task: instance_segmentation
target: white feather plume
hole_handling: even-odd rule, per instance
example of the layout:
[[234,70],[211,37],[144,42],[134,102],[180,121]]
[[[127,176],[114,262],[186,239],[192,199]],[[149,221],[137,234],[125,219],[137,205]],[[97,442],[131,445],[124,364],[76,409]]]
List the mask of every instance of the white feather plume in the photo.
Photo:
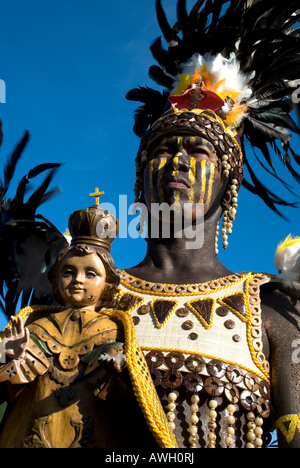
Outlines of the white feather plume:
[[201,69],[203,65],[207,67],[207,72],[210,73],[212,80],[211,87],[213,88],[216,84],[222,80],[225,80],[221,86],[220,91],[225,93],[230,90],[239,93],[240,95],[238,102],[248,101],[251,97],[252,91],[249,85],[249,81],[254,77],[255,73],[249,74],[245,74],[240,71],[240,64],[234,52],[230,54],[230,58],[228,60],[220,54],[214,55],[207,53],[203,56],[199,54],[194,54],[189,61],[184,64],[182,69],[182,73],[193,77],[195,70]]

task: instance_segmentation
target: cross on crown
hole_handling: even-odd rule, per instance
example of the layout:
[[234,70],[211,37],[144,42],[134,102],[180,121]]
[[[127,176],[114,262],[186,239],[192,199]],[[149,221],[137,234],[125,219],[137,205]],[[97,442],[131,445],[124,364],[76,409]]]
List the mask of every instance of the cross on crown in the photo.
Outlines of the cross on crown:
[[95,188],[95,192],[94,193],[90,193],[89,196],[90,197],[95,197],[95,204],[98,205],[100,204],[99,200],[101,196],[105,194],[105,192],[99,192],[99,189],[97,188]]

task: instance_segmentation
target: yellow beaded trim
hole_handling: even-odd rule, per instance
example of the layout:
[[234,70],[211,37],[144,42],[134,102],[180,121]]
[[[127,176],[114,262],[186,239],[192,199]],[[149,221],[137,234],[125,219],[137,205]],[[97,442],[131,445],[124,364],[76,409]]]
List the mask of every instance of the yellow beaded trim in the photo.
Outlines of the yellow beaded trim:
[[[262,337],[256,338],[254,339],[252,335],[255,327],[253,325],[255,314],[256,312],[259,317],[261,317],[260,301],[258,297],[254,295],[254,300],[249,298],[249,290],[254,286],[250,286],[251,282],[255,282],[258,286],[259,280],[256,275],[252,275],[245,283],[245,298],[246,316],[248,317],[247,332],[247,337],[249,348],[253,361],[256,365],[263,373],[267,380],[269,381],[269,366],[267,361],[266,361],[262,351],[263,346],[262,341]],[[255,349],[254,342],[257,342],[260,347],[260,351],[257,349]],[[258,360],[258,356],[264,357],[262,361]]]
[[[287,415],[286,415],[280,418],[276,421],[276,429],[280,431],[284,436],[287,442],[287,443],[291,443],[295,436],[296,429],[300,430],[300,413],[297,414]],[[288,429],[285,425],[286,422],[290,422]]]
[[[215,280],[202,283],[194,283],[192,284],[188,283],[184,284],[160,283],[154,283],[142,280],[134,276],[121,271],[123,273],[128,277],[134,278],[134,279],[142,284],[159,285],[167,287],[171,287],[169,291],[156,291],[140,287],[134,286],[121,277],[121,283],[127,288],[131,290],[145,294],[160,296],[175,296],[187,296],[206,295],[210,292],[216,292],[224,290],[237,284],[255,275],[250,272],[242,276],[232,275]],[[204,289],[199,291],[195,291],[176,292],[171,290],[171,288],[175,289],[179,287],[183,289],[191,287],[200,287]],[[231,280],[227,283],[221,286],[219,284],[228,280],[228,278],[234,278],[234,280]]]
[[119,320],[123,324],[125,335],[125,351],[127,359],[127,365],[131,379],[135,395],[140,406],[144,414],[147,423],[160,447],[165,448],[178,448],[178,445],[171,429],[166,415],[159,399],[146,361],[142,351],[136,341],[135,329],[132,317],[126,312],[111,310],[102,310],[101,312],[112,318]]

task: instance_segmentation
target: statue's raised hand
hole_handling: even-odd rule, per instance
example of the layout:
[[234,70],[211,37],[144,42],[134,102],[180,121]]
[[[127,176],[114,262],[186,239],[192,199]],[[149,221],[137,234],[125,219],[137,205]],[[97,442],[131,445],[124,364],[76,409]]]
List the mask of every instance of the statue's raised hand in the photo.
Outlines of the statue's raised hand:
[[105,354],[99,357],[98,361],[99,365],[105,369],[110,374],[120,373],[126,368],[127,364],[127,359],[125,354],[120,353],[120,354],[115,355]]
[[4,344],[5,350],[6,355],[10,360],[17,359],[24,357],[26,348],[28,344],[29,340],[29,330],[24,327],[23,321],[21,317],[17,317],[11,316],[11,328],[7,328],[5,331],[5,336],[2,340]]

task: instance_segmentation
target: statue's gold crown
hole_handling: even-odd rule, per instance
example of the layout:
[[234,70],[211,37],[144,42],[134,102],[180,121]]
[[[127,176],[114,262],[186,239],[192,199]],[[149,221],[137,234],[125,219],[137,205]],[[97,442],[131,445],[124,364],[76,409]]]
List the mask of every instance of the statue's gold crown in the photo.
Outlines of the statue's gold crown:
[[119,222],[117,218],[106,210],[101,205],[97,204],[89,208],[85,209],[80,209],[71,214],[69,221],[69,230],[72,238],[71,245],[80,244],[88,244],[102,247],[109,251],[110,251],[112,241],[117,237],[119,230]]

